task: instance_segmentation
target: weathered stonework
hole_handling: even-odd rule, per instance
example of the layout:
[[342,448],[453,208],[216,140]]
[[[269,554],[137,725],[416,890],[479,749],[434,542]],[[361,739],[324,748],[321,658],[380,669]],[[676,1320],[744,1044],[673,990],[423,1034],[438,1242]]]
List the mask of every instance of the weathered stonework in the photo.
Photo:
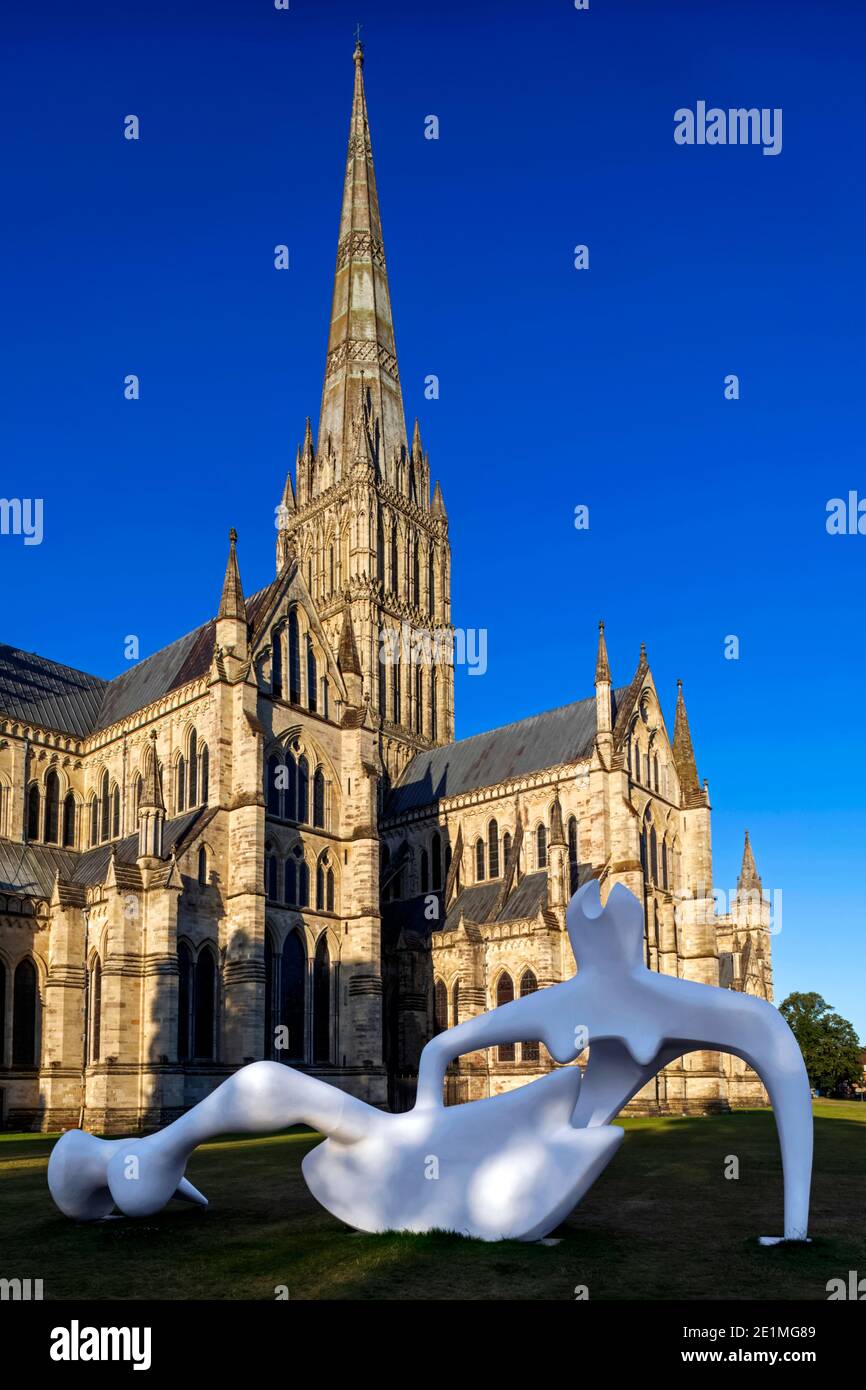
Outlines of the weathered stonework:
[[[509,989],[542,988],[573,973],[574,964],[564,927],[567,898],[586,875],[625,884],[647,903],[647,961],[656,970],[772,997],[768,912],[749,845],[732,913],[713,915],[709,796],[698,780],[681,691],[673,741],[669,741],[645,652],[630,685],[614,693],[602,635],[593,698],[494,733],[478,758],[454,737],[453,665],[447,653],[419,662],[410,653],[451,630],[449,520],[416,424],[410,444],[405,425],[359,46],[322,404],[316,445],[310,421],[277,509],[277,576],[250,599],[243,592],[233,532],[217,617],[109,682],[8,647],[0,652],[0,1124],[54,1130],[76,1125],[112,1135],[170,1122],[245,1062],[274,1055],[377,1104],[410,1105],[421,1048],[434,1030],[500,1003]],[[694,1053],[635,1098],[635,1108],[690,1111],[762,1101],[761,1085],[740,1063]],[[545,1049],[529,1040],[513,1051],[462,1058],[445,1083],[452,1102],[502,1091],[551,1067]],[[464,766],[456,783],[441,772]]]

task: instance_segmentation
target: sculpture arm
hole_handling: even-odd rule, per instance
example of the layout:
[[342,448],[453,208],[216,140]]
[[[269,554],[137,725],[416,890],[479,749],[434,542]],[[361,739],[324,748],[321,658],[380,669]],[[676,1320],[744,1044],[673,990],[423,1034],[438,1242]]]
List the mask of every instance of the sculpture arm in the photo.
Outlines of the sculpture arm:
[[807,1231],[812,1162],[813,1128],[810,1084],[800,1048],[784,1017],[769,1003],[754,996],[704,985],[656,976],[652,984],[653,1002],[650,1007],[662,1034],[660,1045],[669,1058],[671,1046],[675,1055],[704,1049],[735,1054],[756,1071],[767,1090],[775,1116],[783,1167],[785,1220],[785,1239],[805,1239]]
[[[572,1061],[578,1054],[578,1047],[564,1048],[554,1037],[549,1026],[551,997],[558,987],[554,986],[543,991],[515,1000],[472,1018],[438,1034],[428,1042],[423,1050],[419,1066],[416,1106],[441,1106],[444,1080],[448,1065],[455,1058],[474,1050],[529,1040],[541,1040],[558,1062]],[[538,1005],[544,995],[544,1008]]]

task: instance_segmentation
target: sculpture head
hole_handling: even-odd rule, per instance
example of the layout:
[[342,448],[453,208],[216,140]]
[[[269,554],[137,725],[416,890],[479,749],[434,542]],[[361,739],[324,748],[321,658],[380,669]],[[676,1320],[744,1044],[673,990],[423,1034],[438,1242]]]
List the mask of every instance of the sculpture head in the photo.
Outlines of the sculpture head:
[[593,879],[583,885],[572,898],[567,908],[567,928],[572,948],[578,967],[628,971],[645,966],[644,951],[644,911],[638,899],[624,885],[615,884],[602,907],[599,880]]

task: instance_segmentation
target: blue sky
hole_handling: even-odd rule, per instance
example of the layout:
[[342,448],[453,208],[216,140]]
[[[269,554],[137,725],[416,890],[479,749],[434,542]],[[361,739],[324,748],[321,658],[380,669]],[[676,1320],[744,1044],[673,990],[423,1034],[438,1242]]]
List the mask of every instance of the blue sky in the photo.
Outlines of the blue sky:
[[[353,26],[364,23],[367,87],[407,416],[417,416],[451,516],[454,621],[489,631],[487,675],[457,674],[460,737],[592,693],[597,618],[605,617],[615,682],[630,678],[643,640],[671,725],[676,677],[683,677],[700,773],[710,779],[717,887],[733,887],[747,824],[766,889],[782,891],[783,927],[773,943],[777,992],[817,989],[866,1036],[863,739],[857,708],[864,686],[863,603],[866,537],[826,534],[827,500],[866,489],[862,436],[864,350],[862,12],[849,3],[630,3],[438,4],[246,3],[9,4],[0,85],[6,213],[3,220],[2,495],[44,498],[44,543],[0,536],[1,639],[107,676],[124,669],[124,636],[137,633],[144,656],[210,616],[218,598],[229,525],[237,526],[243,583],[250,592],[273,577],[273,510],[307,415],[318,416],[351,91]],[[707,105],[783,108],[783,151],[674,144],[674,110]],[[290,245],[291,271],[273,270],[273,246]],[[123,377],[140,375],[141,400],[123,400]],[[141,140],[123,140],[123,117],[140,116]],[[590,270],[573,269],[575,244],[590,246]],[[575,505],[590,506],[590,530],[574,530]],[[424,400],[427,374],[440,376],[440,400]],[[724,400],[727,374],[739,375],[740,400]],[[440,140],[424,140],[426,115],[439,116]],[[740,637],[739,661],[723,658],[728,634]]]

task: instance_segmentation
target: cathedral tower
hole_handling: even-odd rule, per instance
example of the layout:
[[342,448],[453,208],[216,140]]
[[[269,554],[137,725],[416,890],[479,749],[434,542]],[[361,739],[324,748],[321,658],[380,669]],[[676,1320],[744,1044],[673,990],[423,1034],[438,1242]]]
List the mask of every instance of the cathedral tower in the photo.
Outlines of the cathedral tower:
[[450,635],[450,552],[447,515],[438,482],[431,499],[430,469],[417,421],[409,444],[404,413],[363,78],[363,51],[359,42],[354,51],[354,90],[327,353],[317,443],[309,420],[298,456],[294,489],[288,478],[279,509],[277,552],[278,571],[295,555],[335,652],[342,632],[344,608],[350,610],[364,693],[379,721],[383,765],[392,781],[417,751],[453,740],[453,666]]

